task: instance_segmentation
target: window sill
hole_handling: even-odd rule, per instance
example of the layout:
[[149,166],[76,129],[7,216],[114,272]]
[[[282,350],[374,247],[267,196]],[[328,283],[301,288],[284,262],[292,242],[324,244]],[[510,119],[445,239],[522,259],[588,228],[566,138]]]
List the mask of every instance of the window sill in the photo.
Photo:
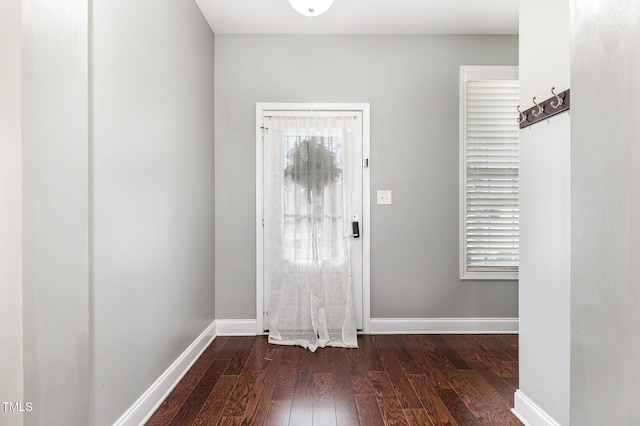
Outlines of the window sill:
[[518,280],[519,275],[517,271],[510,271],[506,272],[463,272],[460,278],[462,280],[508,280],[512,281],[514,280]]

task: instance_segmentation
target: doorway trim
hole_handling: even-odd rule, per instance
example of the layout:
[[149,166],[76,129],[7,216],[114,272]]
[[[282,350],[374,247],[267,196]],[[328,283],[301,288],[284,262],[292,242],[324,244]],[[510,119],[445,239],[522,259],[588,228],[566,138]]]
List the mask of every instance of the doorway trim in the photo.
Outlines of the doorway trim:
[[370,333],[371,316],[370,311],[370,205],[371,201],[370,168],[370,103],[256,103],[256,125],[255,129],[256,141],[256,295],[256,334],[264,334],[264,237],[262,220],[264,211],[263,174],[263,159],[264,153],[261,128],[265,111],[355,111],[362,112],[362,145],[364,163],[363,168],[363,175],[362,198],[363,204],[361,237],[363,246],[363,274],[362,279],[363,293],[362,332],[366,334]]

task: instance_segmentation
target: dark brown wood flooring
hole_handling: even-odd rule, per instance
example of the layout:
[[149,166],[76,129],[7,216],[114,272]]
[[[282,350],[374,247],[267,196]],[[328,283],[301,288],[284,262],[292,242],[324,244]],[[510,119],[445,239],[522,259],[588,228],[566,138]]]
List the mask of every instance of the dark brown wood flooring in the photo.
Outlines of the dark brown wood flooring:
[[511,412],[514,392],[518,386],[518,348],[517,335],[359,335],[359,349],[325,348],[313,353],[300,347],[269,345],[265,336],[251,337],[217,337],[204,352],[150,419],[146,425],[290,425],[294,426],[341,425],[517,425],[521,424]]

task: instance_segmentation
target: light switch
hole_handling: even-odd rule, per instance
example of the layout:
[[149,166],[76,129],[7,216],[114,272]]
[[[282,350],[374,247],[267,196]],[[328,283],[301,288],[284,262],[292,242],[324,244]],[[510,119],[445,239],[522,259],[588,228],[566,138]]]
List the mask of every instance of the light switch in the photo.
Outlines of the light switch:
[[392,203],[392,191],[390,190],[378,190],[377,193],[377,204],[380,205],[391,205]]

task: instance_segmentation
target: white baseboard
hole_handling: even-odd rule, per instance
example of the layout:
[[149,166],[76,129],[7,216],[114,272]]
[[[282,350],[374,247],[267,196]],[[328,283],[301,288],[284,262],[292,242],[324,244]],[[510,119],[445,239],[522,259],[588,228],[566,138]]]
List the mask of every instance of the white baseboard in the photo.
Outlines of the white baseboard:
[[216,336],[255,336],[257,333],[257,319],[219,319],[215,321],[216,327]]
[[513,414],[526,426],[559,426],[561,425],[554,420],[543,410],[531,400],[521,391],[517,390],[514,397],[514,407],[512,410]]
[[[380,318],[371,320],[370,334],[434,334],[438,333],[461,334],[518,334],[518,318],[428,318],[424,319],[402,318]],[[217,319],[215,323],[215,335],[220,336],[251,336],[256,335],[257,323],[256,319]]]
[[371,318],[370,334],[518,334],[518,318],[413,318]]
[[182,378],[210,343],[215,337],[216,322],[214,320],[194,341],[171,365],[119,419],[114,424],[114,426],[125,426],[142,425],[147,421]]

